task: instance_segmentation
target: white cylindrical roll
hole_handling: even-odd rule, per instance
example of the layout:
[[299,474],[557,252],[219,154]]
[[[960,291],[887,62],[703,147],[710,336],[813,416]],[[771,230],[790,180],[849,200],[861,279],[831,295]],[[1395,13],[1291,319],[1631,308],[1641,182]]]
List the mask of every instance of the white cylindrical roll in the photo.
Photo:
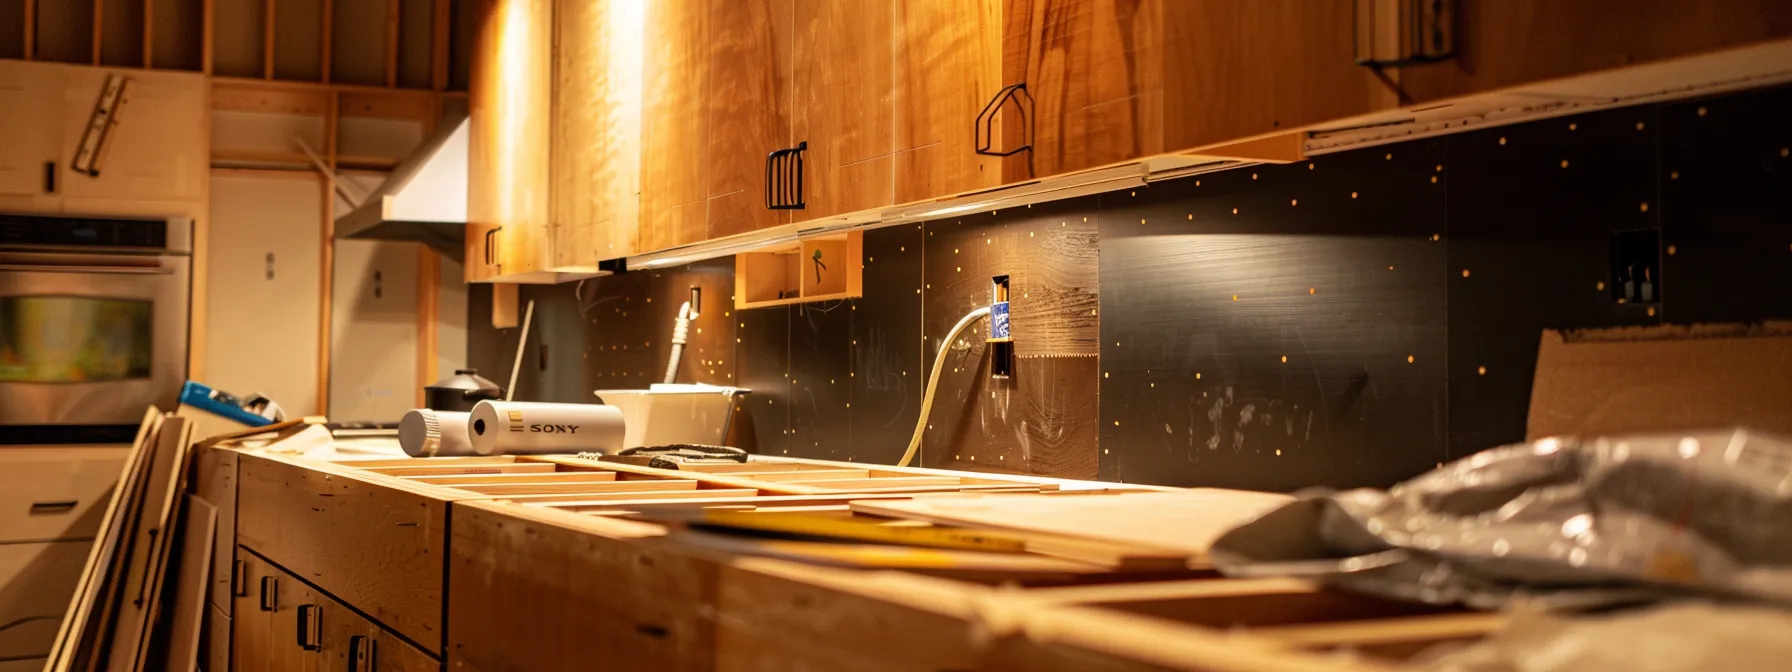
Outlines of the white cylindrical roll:
[[625,424],[621,411],[613,406],[591,404],[485,401],[476,404],[468,419],[467,431],[474,453],[479,455],[562,454],[590,451],[613,453],[623,449]]
[[467,434],[469,412],[438,411],[430,409],[414,409],[406,413],[399,424],[399,442],[402,449],[412,457],[463,456],[474,454]]

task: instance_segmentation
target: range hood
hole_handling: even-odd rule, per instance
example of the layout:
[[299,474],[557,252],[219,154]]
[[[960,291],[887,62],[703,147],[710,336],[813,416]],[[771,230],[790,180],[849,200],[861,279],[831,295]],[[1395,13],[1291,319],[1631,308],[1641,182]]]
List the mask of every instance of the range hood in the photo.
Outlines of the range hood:
[[467,219],[468,155],[468,125],[466,117],[443,119],[435,134],[425,139],[414,152],[396,167],[388,179],[356,208],[336,219],[335,238],[420,242],[458,261],[464,256],[464,232]]

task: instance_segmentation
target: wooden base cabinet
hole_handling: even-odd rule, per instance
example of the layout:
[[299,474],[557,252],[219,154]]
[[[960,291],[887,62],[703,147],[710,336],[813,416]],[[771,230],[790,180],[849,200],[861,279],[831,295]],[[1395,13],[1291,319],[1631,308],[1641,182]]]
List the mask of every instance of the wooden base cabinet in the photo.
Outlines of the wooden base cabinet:
[[361,615],[355,610],[306,584],[291,574],[243,548],[236,555],[244,565],[243,576],[247,582],[239,591],[234,608],[234,664],[236,670],[277,671],[421,672],[440,669],[440,664],[425,652]]

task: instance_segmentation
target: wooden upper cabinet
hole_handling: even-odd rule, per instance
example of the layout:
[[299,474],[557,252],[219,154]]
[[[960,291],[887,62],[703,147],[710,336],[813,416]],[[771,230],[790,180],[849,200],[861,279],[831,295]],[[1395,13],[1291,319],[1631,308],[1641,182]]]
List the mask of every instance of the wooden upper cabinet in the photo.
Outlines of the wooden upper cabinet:
[[703,103],[707,95],[730,96],[735,93],[727,87],[709,90],[708,1],[683,0],[675,2],[646,2],[644,88],[641,154],[640,245],[644,251],[661,250],[702,241],[707,237],[707,126]]
[[[1163,5],[1176,5],[1190,0],[1007,0],[1005,4],[1002,69],[1005,84],[1024,84],[1033,104],[1028,118],[1032,145],[1031,166],[1012,166],[1011,180],[1047,176],[1114,163],[1162,151],[1163,51],[1161,42]],[[1024,142],[1029,129],[1014,124],[1005,128],[1003,144]]]
[[553,264],[556,271],[593,272],[600,261],[625,257],[637,252],[640,215],[644,12],[640,3],[629,0],[556,0],[550,185]]
[[1416,103],[1712,51],[1792,36],[1792,4],[1781,0],[1635,0],[1614,3],[1595,0],[1458,0],[1458,57],[1441,63],[1402,68],[1399,74],[1401,86]]
[[791,136],[792,64],[796,0],[708,0],[708,57],[706,75],[709,81],[702,105],[707,122],[704,164],[707,169],[707,238],[714,239],[790,223],[792,211],[768,209],[765,195],[767,155],[795,144]]
[[[865,0],[847,3],[830,0],[796,0],[792,124],[794,141],[808,143],[804,161],[804,197],[807,207],[794,216],[801,221],[894,204],[894,60],[897,40],[893,0]],[[950,73],[933,73],[937,76],[958,76]]]
[[[1002,158],[977,153],[977,123],[979,112],[1003,89],[1003,0],[895,0],[897,39],[894,78],[895,203],[905,203],[1001,186],[1005,181]],[[1019,128],[1019,117],[999,113],[991,118],[991,152],[1006,151],[1003,126]]]
[[466,274],[469,282],[546,271],[552,264],[548,192],[552,15],[552,0],[479,0],[469,97],[469,172]]
[[1161,3],[1161,60],[1154,75],[1161,81],[1161,151],[1189,149],[1367,113],[1396,106],[1399,99],[1370,69],[1354,62],[1355,0],[1175,0]]

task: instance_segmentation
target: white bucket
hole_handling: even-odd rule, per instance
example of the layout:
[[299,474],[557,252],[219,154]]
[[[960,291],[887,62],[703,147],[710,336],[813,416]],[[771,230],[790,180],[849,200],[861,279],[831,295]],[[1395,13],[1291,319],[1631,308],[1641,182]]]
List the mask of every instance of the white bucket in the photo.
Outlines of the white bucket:
[[600,403],[616,407],[622,412],[625,425],[624,448],[679,444],[723,445],[732,421],[735,398],[747,391],[741,388],[688,384],[654,384],[647,390],[595,390]]

